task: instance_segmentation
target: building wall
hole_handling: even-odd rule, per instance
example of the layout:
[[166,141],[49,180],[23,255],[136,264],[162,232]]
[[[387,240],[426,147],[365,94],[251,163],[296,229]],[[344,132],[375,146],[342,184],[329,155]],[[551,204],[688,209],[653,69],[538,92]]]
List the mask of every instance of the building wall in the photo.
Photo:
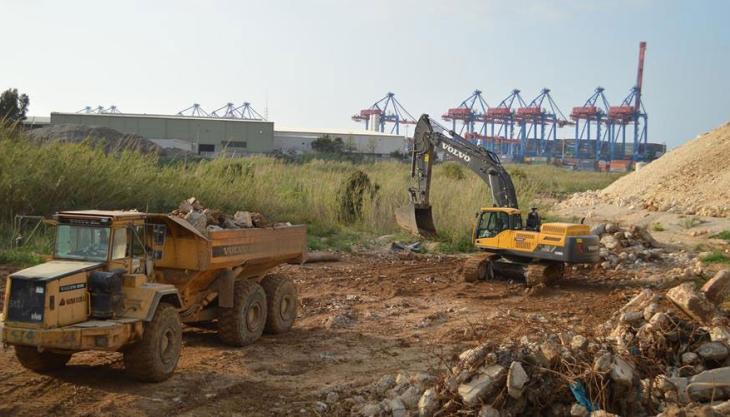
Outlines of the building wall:
[[206,150],[200,153],[214,154],[226,149],[230,152],[243,154],[250,153],[268,153],[274,149],[273,130],[273,122],[230,119],[128,114],[88,114],[66,113],[51,113],[51,124],[75,124],[92,125],[108,127],[125,133],[136,134],[151,140],[167,139],[175,139],[184,141],[194,144],[194,150],[203,148],[208,149],[213,146],[213,152]]
[[341,138],[346,147],[357,153],[380,155],[387,155],[395,151],[404,152],[405,146],[405,138],[401,136],[385,134],[375,134],[366,132],[358,133],[356,132],[318,131],[274,130],[274,148],[285,153],[306,153],[312,151],[311,143],[317,139],[327,135],[332,139]]

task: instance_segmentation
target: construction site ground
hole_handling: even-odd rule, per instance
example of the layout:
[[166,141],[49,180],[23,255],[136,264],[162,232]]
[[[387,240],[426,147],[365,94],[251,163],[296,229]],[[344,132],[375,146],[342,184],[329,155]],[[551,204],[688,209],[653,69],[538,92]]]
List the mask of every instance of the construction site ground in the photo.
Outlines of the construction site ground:
[[[66,370],[43,376],[20,367],[11,348],[0,351],[0,416],[152,416],[169,415],[192,416],[232,416],[317,415],[314,405],[333,390],[343,400],[382,375],[402,370],[413,371],[439,368],[444,360],[487,338],[497,341],[569,329],[587,335],[640,289],[631,279],[637,272],[573,271],[559,285],[528,295],[521,283],[505,281],[462,283],[459,269],[464,258],[456,256],[422,255],[384,252],[347,255],[339,262],[280,266],[279,271],[293,277],[300,291],[300,316],[291,333],[265,337],[245,348],[233,348],[220,343],[214,329],[185,328],[183,354],[176,373],[170,380],[157,384],[144,384],[125,378],[120,353],[87,352],[75,354]],[[3,277],[14,269],[1,266]]]

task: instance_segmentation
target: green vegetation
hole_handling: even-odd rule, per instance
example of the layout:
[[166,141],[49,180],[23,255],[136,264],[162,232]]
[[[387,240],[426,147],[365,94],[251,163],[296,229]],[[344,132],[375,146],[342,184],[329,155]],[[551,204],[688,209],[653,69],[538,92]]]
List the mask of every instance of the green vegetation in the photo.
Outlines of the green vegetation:
[[720,250],[716,249],[701,258],[704,263],[711,264],[730,264],[730,256]]
[[[109,154],[85,144],[51,144],[40,146],[30,143],[19,133],[0,128],[0,195],[4,197],[0,210],[0,226],[9,224],[14,214],[34,214],[48,216],[61,209],[135,209],[154,212],[170,212],[184,198],[195,196],[207,205],[229,212],[244,209],[265,213],[272,220],[308,224],[311,236],[309,243],[314,248],[336,247],[343,248],[381,235],[400,232],[394,220],[394,209],[407,203],[410,170],[407,164],[393,161],[361,163],[327,160],[293,163],[269,157],[231,158],[222,157],[214,160],[161,165],[156,156],[127,152]],[[480,207],[491,206],[488,187],[472,172],[453,163],[435,164],[431,196],[435,223],[440,234],[442,251],[460,251],[468,249],[474,214]],[[508,169],[512,174],[522,207],[540,206],[541,197],[604,187],[617,178],[617,174],[574,172],[550,166],[510,165]]]
[[664,231],[665,231],[665,228],[661,222],[655,222],[651,224],[651,230],[659,232]]
[[19,94],[17,89],[9,89],[0,94],[0,123],[10,125],[21,121],[26,118],[26,114],[29,104],[29,97],[25,94]]
[[690,217],[685,217],[680,220],[680,226],[686,229],[690,229],[704,223],[704,221],[694,216],[688,216]]
[[725,230],[721,232],[713,235],[709,237],[716,239],[720,239],[728,241],[730,241],[730,230]]

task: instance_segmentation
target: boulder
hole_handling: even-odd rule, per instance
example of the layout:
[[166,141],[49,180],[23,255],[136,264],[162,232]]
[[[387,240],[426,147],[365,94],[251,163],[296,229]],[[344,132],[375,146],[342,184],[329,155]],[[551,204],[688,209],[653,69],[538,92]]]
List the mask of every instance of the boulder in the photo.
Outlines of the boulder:
[[188,221],[194,228],[207,237],[207,217],[203,213],[195,211],[189,211],[183,218]]
[[687,365],[693,365],[699,362],[699,355],[693,352],[686,352],[682,354],[681,359],[682,364]]
[[718,341],[723,342],[728,345],[730,345],[730,329],[724,326],[715,326],[710,329],[710,336],[712,341]]
[[249,228],[254,227],[253,220],[251,212],[245,211],[237,211],[234,215],[233,222],[240,227]]
[[702,286],[701,290],[705,295],[708,300],[716,304],[722,303],[727,296],[730,295],[730,269],[726,269],[718,272]]
[[612,251],[616,250],[620,250],[622,247],[620,241],[613,236],[611,235],[604,235],[600,240],[600,242],[603,246]]
[[580,335],[575,335],[571,340],[570,345],[571,349],[575,351],[585,349],[588,344],[588,341],[584,336]]
[[419,417],[432,417],[434,413],[438,410],[440,404],[435,391],[432,389],[427,389],[423,394],[420,399],[418,403],[418,413]]
[[697,350],[696,353],[705,360],[709,361],[720,362],[725,360],[728,356],[728,348],[723,342],[713,341],[702,344]]
[[722,400],[730,399],[730,367],[724,367],[705,371],[690,378],[688,388],[687,386],[689,397],[695,401]]
[[378,394],[382,395],[396,385],[396,378],[391,375],[385,375],[379,379],[374,385],[374,389]]
[[522,395],[525,384],[529,381],[529,377],[522,366],[520,362],[513,361],[510,366],[507,376],[507,387],[508,393],[512,398],[519,399]]
[[679,308],[692,318],[702,324],[709,324],[717,313],[715,305],[708,300],[703,293],[696,291],[693,282],[686,282],[671,289],[667,292],[667,297]]
[[465,368],[467,368],[478,365],[484,358],[488,352],[488,345],[482,345],[463,352],[459,355],[459,358]]
[[601,237],[600,236],[605,233],[606,229],[606,224],[604,223],[600,223],[595,225],[591,228],[591,234]]
[[500,379],[504,376],[505,368],[500,365],[494,365],[489,367],[466,383],[459,385],[458,389],[458,393],[461,397],[464,404],[472,406],[476,405],[490,394],[495,391],[500,384]]
[[608,373],[611,369],[612,359],[612,355],[606,352],[602,354],[595,357],[593,365],[593,371],[597,373]]
[[379,403],[371,403],[363,406],[360,410],[359,414],[364,417],[378,417],[384,414],[385,410],[383,406]]

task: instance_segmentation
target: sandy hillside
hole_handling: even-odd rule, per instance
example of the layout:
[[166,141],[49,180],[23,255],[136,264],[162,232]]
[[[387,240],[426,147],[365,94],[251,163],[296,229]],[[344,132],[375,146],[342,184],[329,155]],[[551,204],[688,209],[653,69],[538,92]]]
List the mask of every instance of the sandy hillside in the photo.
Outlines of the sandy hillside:
[[703,134],[673,150],[639,170],[619,179],[601,192],[601,196],[613,202],[638,203],[651,210],[672,211],[688,214],[725,217],[730,215],[730,164],[728,158],[730,154],[730,122],[725,125]]

